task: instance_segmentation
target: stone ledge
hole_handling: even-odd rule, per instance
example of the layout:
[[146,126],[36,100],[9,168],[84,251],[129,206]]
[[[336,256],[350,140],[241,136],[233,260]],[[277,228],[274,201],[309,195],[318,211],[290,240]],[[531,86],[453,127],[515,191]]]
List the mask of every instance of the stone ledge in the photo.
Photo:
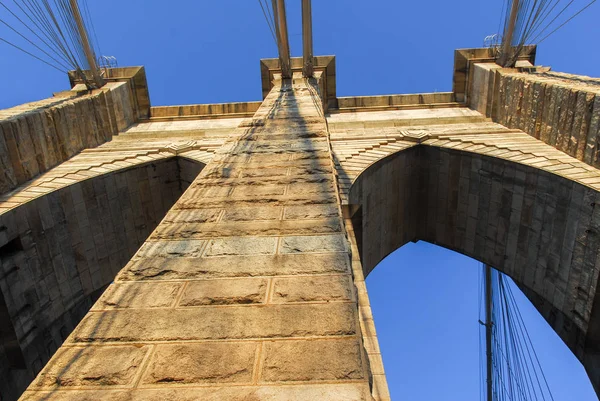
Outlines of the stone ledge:
[[171,106],[156,106],[150,108],[150,121],[167,121],[189,119],[223,118],[240,117],[252,117],[263,102],[257,101],[255,102],[241,102],[210,104],[199,104]]
[[221,401],[225,400],[232,401],[264,400],[281,401],[332,400],[363,401],[372,400],[368,385],[362,381],[357,383],[331,384],[307,384],[260,386],[209,386],[197,388],[166,388],[123,390],[79,390],[40,392],[28,390],[23,397],[23,401],[30,401],[42,399],[49,401],[159,401],[168,400],[191,401]]
[[418,108],[435,108],[458,107],[462,105],[455,100],[454,92],[441,92],[437,93],[407,94],[343,97],[337,98],[337,108],[330,108],[328,112],[332,113],[370,111],[379,111]]

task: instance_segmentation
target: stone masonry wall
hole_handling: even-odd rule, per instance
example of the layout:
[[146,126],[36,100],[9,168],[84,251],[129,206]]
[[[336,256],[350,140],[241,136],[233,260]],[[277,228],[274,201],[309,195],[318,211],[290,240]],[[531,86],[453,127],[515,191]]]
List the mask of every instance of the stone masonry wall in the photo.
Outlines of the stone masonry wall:
[[5,110],[0,111],[0,195],[13,189],[68,159],[84,149],[97,146],[109,140],[135,121],[128,84],[123,82],[108,84],[101,90],[79,96],[74,92]]
[[293,84],[277,82],[253,119],[237,130],[198,177],[128,265],[123,270],[25,393],[24,400],[124,400],[171,399],[236,400],[263,399],[286,400],[330,399],[371,400],[370,379],[360,332],[355,288],[352,279],[348,241],[342,223],[325,120],[315,87],[301,80]]
[[508,128],[519,129],[575,158],[600,169],[600,79],[555,72],[542,68],[530,72],[513,69],[503,69],[492,63],[474,64],[474,75],[471,91],[471,107],[479,111]]
[[518,128],[566,153],[595,167],[600,167],[600,79],[591,78],[547,71],[538,73],[500,73],[498,110],[497,121],[510,128]]

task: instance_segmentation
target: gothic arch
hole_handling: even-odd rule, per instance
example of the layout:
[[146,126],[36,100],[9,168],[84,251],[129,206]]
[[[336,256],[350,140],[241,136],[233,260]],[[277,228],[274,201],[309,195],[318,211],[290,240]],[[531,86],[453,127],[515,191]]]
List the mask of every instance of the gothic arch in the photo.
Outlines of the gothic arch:
[[600,267],[600,192],[574,180],[528,165],[472,152],[432,146],[418,145],[385,157],[372,164],[357,177],[349,191],[348,202],[351,206],[361,262],[366,276],[386,256],[409,241],[424,240],[464,254],[496,268],[512,277],[538,309],[556,332],[583,363],[596,389],[600,388],[600,372],[598,363],[600,308],[596,307],[598,271]]
[[[18,397],[75,327],[119,271],[130,259],[205,165],[193,154],[177,156],[167,156],[151,161],[141,158],[133,163],[123,164],[109,172],[95,171],[96,175],[71,182],[63,181],[62,186],[20,203],[6,211],[0,211],[0,394],[8,399]],[[20,194],[35,190],[35,184],[21,190]]]

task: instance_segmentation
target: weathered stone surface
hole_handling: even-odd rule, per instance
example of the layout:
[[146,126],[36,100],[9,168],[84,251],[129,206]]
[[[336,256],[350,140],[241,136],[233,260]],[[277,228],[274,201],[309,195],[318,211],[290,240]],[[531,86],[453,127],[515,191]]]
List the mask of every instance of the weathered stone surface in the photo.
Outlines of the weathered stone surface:
[[339,214],[338,207],[335,203],[330,205],[322,205],[300,206],[289,206],[285,208],[284,217],[286,219],[316,219],[326,217],[336,216]]
[[223,217],[223,221],[249,221],[272,220],[277,220],[281,218],[282,208],[278,207],[270,207],[252,207],[232,208],[225,210]]
[[337,199],[334,192],[322,194],[314,194],[282,195],[255,197],[245,197],[231,196],[219,198],[205,198],[183,199],[175,206],[175,209],[184,210],[203,208],[216,208],[220,207],[225,208],[251,206],[263,205],[264,206],[271,206],[310,205],[318,205],[335,203]]
[[299,183],[293,184],[288,186],[286,194],[289,195],[309,194],[314,193],[319,194],[323,194],[334,191],[334,187],[332,183],[327,181],[320,183]]
[[[596,135],[592,126],[597,125],[597,112],[593,111],[595,98],[598,104],[598,80],[596,79],[549,71],[519,72],[494,68],[482,71],[484,64],[476,64],[476,69],[480,70],[481,79],[495,79],[499,88],[498,93],[486,94],[485,98],[478,99],[482,92],[482,87],[474,82],[472,90],[478,109],[487,111],[495,120],[509,128],[520,129],[532,136],[594,167],[598,167],[600,159],[596,160],[592,155]],[[500,111],[497,116],[490,111],[495,108]]]
[[355,333],[355,312],[351,304],[333,304],[313,305],[280,305],[215,307],[144,310],[128,309],[89,313],[71,335],[68,342],[97,342],[120,341],[135,342],[222,339],[260,338],[347,335]]
[[263,371],[261,377],[261,381],[270,382],[308,381],[352,379],[356,380],[364,377],[360,347],[356,338],[348,339],[300,341],[270,341],[265,344],[265,358],[263,362]]
[[32,384],[31,389],[43,389],[60,387],[95,386],[123,386],[131,384],[144,358],[149,351],[149,346],[132,346],[96,347],[91,348],[71,347],[62,347],[48,364],[46,368],[36,379]]
[[258,343],[250,342],[231,343],[227,342],[210,342],[212,343],[194,344],[158,345],[150,358],[149,365],[142,380],[143,384],[194,384],[217,383],[251,383],[253,375],[253,371]]
[[168,307],[173,306],[177,296],[184,284],[176,283],[150,283],[146,284],[134,283],[113,283],[107,289],[101,297],[91,309],[96,310],[120,308],[145,308]]
[[334,253],[309,255],[296,253],[283,255],[265,255],[229,256],[214,258],[188,258],[166,259],[162,260],[151,258],[133,260],[118,274],[118,280],[157,280],[254,276],[265,276],[333,273],[349,273],[349,257],[342,253]]
[[[137,111],[117,110],[127,103],[131,107],[128,100],[134,90],[126,83],[114,83],[105,86],[104,90],[91,94],[80,95],[74,92],[70,96],[51,98],[6,110],[0,112],[0,151],[3,155],[0,159],[4,174],[0,178],[0,196],[82,151],[87,148],[98,146],[117,134],[116,127],[119,123],[113,116],[116,112],[137,113]],[[121,123],[121,128],[125,128],[134,121]],[[101,112],[104,108],[108,112]]]
[[164,222],[175,223],[207,223],[216,222],[221,213],[221,209],[203,209],[201,210],[189,210],[183,211],[173,210],[168,213],[167,214],[164,219]]
[[281,235],[292,235],[296,234],[300,235],[330,233],[340,232],[342,228],[338,217],[328,219],[295,221],[277,220],[266,221],[244,222],[238,221],[234,222],[208,223],[192,223],[188,224],[184,223],[180,223],[176,225],[170,225],[164,224],[156,230],[152,236],[153,239],[196,238],[207,238],[241,236],[255,236],[262,235],[266,236]]
[[284,195],[286,189],[286,185],[264,185],[248,186],[245,185],[236,187],[233,192],[233,196],[239,198],[250,197],[267,196],[280,195]]
[[[290,186],[295,186],[299,184],[319,184],[325,189],[332,190],[330,173],[327,174],[317,173],[308,174],[310,173],[287,175],[279,175],[277,172],[274,176],[264,174],[258,177],[237,177],[233,179],[230,177],[215,176],[214,174],[200,178],[193,183],[192,188],[199,188],[217,186],[226,186],[234,188],[248,189],[250,187],[262,188],[266,186],[271,187],[275,186],[279,187]],[[221,175],[225,174],[221,171]],[[271,169],[266,169],[267,172]]]
[[242,178],[247,177],[282,177],[288,175],[288,168],[280,168],[274,167],[276,168],[244,168],[240,173]]
[[[298,174],[314,172],[315,173],[330,173],[332,172],[330,160],[326,159],[291,160],[287,159],[283,160],[277,160],[267,157],[263,158],[267,160],[259,161],[249,161],[245,158],[239,159],[227,160],[227,168],[232,170],[234,172],[239,169],[243,175],[243,171],[254,172],[260,169],[266,172],[275,169],[290,169],[290,172],[297,172]],[[218,160],[213,159],[213,161],[218,162]]]
[[225,186],[212,186],[210,187],[194,188],[190,188],[188,196],[192,196],[196,198],[205,198],[209,199],[214,198],[226,197],[232,192],[232,188]]
[[173,241],[168,241],[164,240],[158,241],[149,241],[145,243],[135,255],[136,258],[154,257],[165,258],[188,257],[199,257],[203,251],[206,241],[198,240],[187,240],[180,239]]
[[295,253],[318,252],[342,252],[346,250],[346,238],[342,235],[315,235],[311,236],[302,236],[286,237],[282,238],[280,249],[282,253]]
[[279,303],[294,302],[331,301],[350,301],[352,298],[352,284],[350,276],[320,276],[312,277],[307,277],[280,278],[274,279],[273,302]]
[[274,254],[277,242],[277,238],[261,237],[230,237],[232,238],[218,239],[211,240],[208,244],[204,256],[208,257],[215,256],[242,255],[261,255]]
[[47,392],[37,392],[29,391],[24,394],[23,401],[31,401],[41,399],[49,401],[162,401],[167,400],[190,401],[221,401],[225,400],[232,401],[295,401],[318,400],[355,401],[372,400],[368,384],[358,383],[350,384],[331,384],[285,385],[269,386],[265,385],[248,387],[244,386],[228,386],[199,388],[155,389],[123,390],[114,391],[106,390]]
[[195,281],[188,284],[185,289],[178,306],[220,305],[233,304],[246,304],[261,303],[265,301],[268,283],[267,279],[251,278],[245,279],[226,279]]

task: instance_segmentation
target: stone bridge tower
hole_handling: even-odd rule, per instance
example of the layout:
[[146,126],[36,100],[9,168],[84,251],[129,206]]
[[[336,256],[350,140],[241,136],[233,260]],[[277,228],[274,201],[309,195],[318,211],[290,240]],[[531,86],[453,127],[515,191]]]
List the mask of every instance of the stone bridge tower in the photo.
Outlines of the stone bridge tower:
[[293,79],[282,80],[278,60],[261,61],[263,102],[150,108],[144,68],[113,68],[103,88],[89,92],[73,79],[73,89],[48,99],[0,112],[0,400],[186,400],[389,400],[388,392],[364,279],[383,257],[409,241],[428,241],[473,257],[511,276],[586,368],[596,389],[600,388],[600,300],[597,289],[600,252],[600,80],[554,72],[534,65],[535,47],[526,47],[515,69],[499,68],[488,48],[455,51],[454,91],[447,93],[337,98],[334,57],[316,57],[314,79],[301,78],[301,59],[292,59]]

